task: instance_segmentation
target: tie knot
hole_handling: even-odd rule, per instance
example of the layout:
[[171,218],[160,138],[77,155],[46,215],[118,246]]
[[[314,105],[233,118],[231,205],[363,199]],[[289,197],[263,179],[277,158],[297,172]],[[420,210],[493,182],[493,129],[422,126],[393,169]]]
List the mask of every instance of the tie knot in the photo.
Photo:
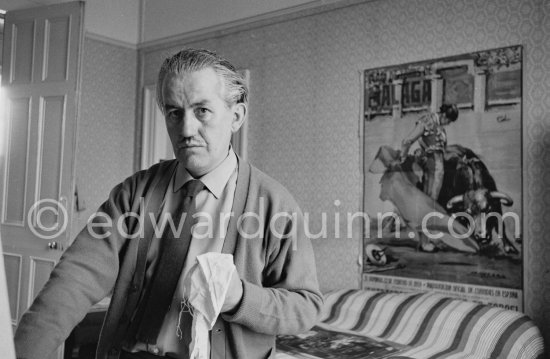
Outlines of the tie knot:
[[186,197],[193,197],[198,193],[204,188],[204,184],[199,180],[195,179],[185,183],[183,187],[183,196]]

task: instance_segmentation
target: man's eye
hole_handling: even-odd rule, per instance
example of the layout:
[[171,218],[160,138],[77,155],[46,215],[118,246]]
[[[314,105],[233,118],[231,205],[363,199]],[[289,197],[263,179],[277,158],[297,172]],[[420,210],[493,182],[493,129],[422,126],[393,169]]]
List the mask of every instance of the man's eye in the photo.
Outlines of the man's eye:
[[166,115],[168,119],[173,120],[177,120],[181,118],[181,111],[177,110],[169,110]]
[[201,108],[197,108],[195,111],[197,117],[199,118],[203,118],[209,114],[210,113],[209,109],[202,107]]

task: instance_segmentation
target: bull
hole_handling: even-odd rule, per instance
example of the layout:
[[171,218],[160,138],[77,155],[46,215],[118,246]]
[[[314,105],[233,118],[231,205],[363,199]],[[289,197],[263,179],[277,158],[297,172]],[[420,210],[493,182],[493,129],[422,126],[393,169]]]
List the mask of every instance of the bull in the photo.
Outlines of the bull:
[[502,220],[502,206],[510,206],[514,203],[509,195],[497,190],[496,182],[483,162],[474,152],[467,148],[459,145],[449,145],[446,150],[445,161],[445,171],[442,188],[437,202],[446,207],[450,214],[466,213],[468,215],[457,217],[461,222],[473,230],[473,238],[482,245],[492,244],[495,233],[502,242],[504,252],[510,254],[520,253],[506,234],[505,224]]
[[369,169],[371,173],[382,173],[380,199],[390,201],[397,209],[406,226],[410,230],[409,237],[419,239],[419,248],[424,251],[431,252],[437,248],[477,254],[480,245],[468,235],[468,229],[457,221],[452,219],[443,207],[428,196],[416,186],[417,179],[411,167],[411,162],[399,163],[399,152],[388,146],[382,146],[379,150]]

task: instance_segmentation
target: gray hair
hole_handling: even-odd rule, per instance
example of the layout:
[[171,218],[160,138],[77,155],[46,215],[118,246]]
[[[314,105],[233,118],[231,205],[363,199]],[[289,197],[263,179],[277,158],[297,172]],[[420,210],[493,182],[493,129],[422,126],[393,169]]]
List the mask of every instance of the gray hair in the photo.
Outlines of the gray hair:
[[156,92],[157,102],[160,109],[164,114],[164,100],[162,94],[164,78],[169,74],[182,74],[201,70],[207,68],[212,68],[223,80],[225,87],[225,101],[228,106],[238,103],[248,104],[248,87],[244,78],[229,61],[208,50],[202,49],[185,49],[165,59],[159,71]]

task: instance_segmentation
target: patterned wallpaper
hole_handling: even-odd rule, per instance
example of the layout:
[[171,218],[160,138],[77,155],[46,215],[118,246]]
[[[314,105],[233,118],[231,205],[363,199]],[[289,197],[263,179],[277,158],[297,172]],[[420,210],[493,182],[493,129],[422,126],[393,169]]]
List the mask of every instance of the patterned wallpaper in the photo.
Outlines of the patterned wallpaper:
[[76,182],[80,199],[85,201],[86,210],[75,214],[70,239],[74,237],[86,224],[89,217],[107,197],[111,189],[125,178],[133,173],[134,132],[135,122],[135,98],[137,75],[137,58],[136,51],[85,37],[81,82],[80,117],[78,128],[76,163]]
[[[320,211],[334,212],[337,207],[341,213],[360,211],[362,194],[361,140],[359,136],[360,98],[360,71],[365,69],[442,57],[493,48],[520,44],[524,46],[524,81],[523,146],[525,266],[524,276],[525,310],[537,323],[550,344],[550,243],[545,236],[550,230],[550,0],[380,0],[362,3],[326,12],[317,13],[294,19],[222,34],[214,34],[206,40],[176,44],[171,48],[143,51],[145,84],[154,83],[157,69],[165,53],[174,51],[182,46],[198,46],[214,49],[242,67],[250,70],[251,91],[249,135],[249,158],[251,162],[286,185],[301,204],[303,210],[310,213],[312,232],[321,227]],[[357,227],[352,239],[317,239],[314,244],[322,290],[359,286],[358,258],[361,246],[361,232]],[[329,233],[334,233],[335,227],[329,216]]]

